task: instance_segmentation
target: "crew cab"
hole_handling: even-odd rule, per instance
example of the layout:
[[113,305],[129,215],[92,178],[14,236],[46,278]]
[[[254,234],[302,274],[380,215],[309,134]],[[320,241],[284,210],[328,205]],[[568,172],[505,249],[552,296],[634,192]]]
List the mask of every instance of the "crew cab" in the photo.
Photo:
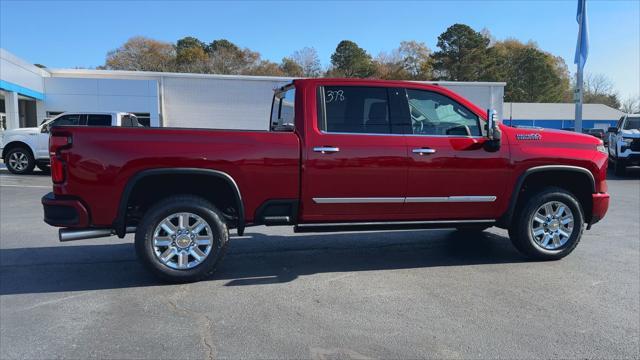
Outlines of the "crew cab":
[[198,281],[212,272],[224,253],[232,227],[241,236],[248,225],[292,225],[295,232],[312,232],[433,228],[455,228],[462,231],[481,231],[492,226],[506,228],[515,247],[530,258],[549,260],[565,257],[576,247],[584,231],[604,217],[609,203],[606,180],[607,155],[601,140],[592,136],[545,129],[517,129],[496,122],[495,112],[484,110],[444,87],[413,82],[333,79],[302,79],[276,90],[273,100],[269,131],[148,128],[55,127],[50,142],[53,191],[42,198],[45,222],[58,228],[61,241],[135,233],[135,249],[142,262],[160,278],[173,282]]
[[48,171],[49,165],[49,155],[48,148],[50,127],[58,126],[71,125],[94,126],[139,126],[137,119],[133,114],[121,112],[98,112],[84,113],[66,112],[42,123],[39,127],[13,129],[4,131],[0,136],[0,152],[8,170],[15,174],[28,174],[37,166],[41,170]]
[[609,136],[608,146],[609,160],[613,166],[615,174],[621,176],[625,174],[627,166],[636,166],[640,165],[640,114],[633,115],[629,114],[621,117],[616,126],[608,128],[608,138]]

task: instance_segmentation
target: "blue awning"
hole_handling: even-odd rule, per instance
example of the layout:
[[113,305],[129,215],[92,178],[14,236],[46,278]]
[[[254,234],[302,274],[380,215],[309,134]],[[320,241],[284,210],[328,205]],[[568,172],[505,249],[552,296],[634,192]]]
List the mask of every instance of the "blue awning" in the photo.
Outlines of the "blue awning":
[[2,80],[0,80],[0,89],[7,91],[11,91],[26,96],[34,98],[38,100],[44,100],[45,96],[43,93],[23,87],[19,85],[15,84]]

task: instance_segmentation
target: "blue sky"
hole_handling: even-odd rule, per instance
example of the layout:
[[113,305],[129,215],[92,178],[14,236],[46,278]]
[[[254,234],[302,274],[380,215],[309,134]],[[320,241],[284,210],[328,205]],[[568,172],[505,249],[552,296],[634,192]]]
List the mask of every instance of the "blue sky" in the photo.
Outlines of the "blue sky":
[[[51,67],[93,67],[103,64],[107,51],[116,48],[132,36],[140,35],[171,42],[185,36],[194,36],[208,42],[220,38],[226,38],[240,45],[260,52],[264,58],[276,61],[305,46],[314,46],[318,51],[324,65],[328,65],[330,56],[338,42],[344,39],[353,40],[374,56],[381,51],[394,49],[403,40],[420,40],[435,50],[438,35],[453,23],[465,23],[478,30],[486,27],[498,39],[512,37],[524,41],[535,40],[542,49],[563,57],[572,72],[577,30],[575,19],[576,1],[420,1],[408,2],[364,1],[342,2],[325,1],[317,2],[181,1],[86,1],[82,2],[46,1],[14,1],[0,0],[0,46],[32,63],[41,63]],[[585,71],[604,74],[612,80],[622,97],[640,94],[640,0],[603,1],[587,0],[590,26],[590,52]]]

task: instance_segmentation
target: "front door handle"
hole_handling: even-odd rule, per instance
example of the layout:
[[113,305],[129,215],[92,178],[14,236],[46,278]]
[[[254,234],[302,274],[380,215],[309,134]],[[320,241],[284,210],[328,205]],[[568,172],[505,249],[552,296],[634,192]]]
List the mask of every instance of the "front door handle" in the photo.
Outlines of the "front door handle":
[[416,148],[418,149],[413,149],[412,152],[419,155],[427,155],[436,153],[436,151],[435,149],[427,148]]
[[314,147],[313,150],[315,152],[319,152],[323,154],[327,154],[339,152],[341,150],[337,147],[333,147],[327,146],[325,147]]

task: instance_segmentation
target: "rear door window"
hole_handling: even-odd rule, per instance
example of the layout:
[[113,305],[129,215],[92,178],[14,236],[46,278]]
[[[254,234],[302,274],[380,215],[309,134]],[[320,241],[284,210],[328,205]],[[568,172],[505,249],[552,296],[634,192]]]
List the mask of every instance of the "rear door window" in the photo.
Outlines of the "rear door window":
[[392,127],[387,88],[381,87],[339,86],[326,86],[319,89],[320,110],[319,115],[319,129],[331,133],[392,134]]

